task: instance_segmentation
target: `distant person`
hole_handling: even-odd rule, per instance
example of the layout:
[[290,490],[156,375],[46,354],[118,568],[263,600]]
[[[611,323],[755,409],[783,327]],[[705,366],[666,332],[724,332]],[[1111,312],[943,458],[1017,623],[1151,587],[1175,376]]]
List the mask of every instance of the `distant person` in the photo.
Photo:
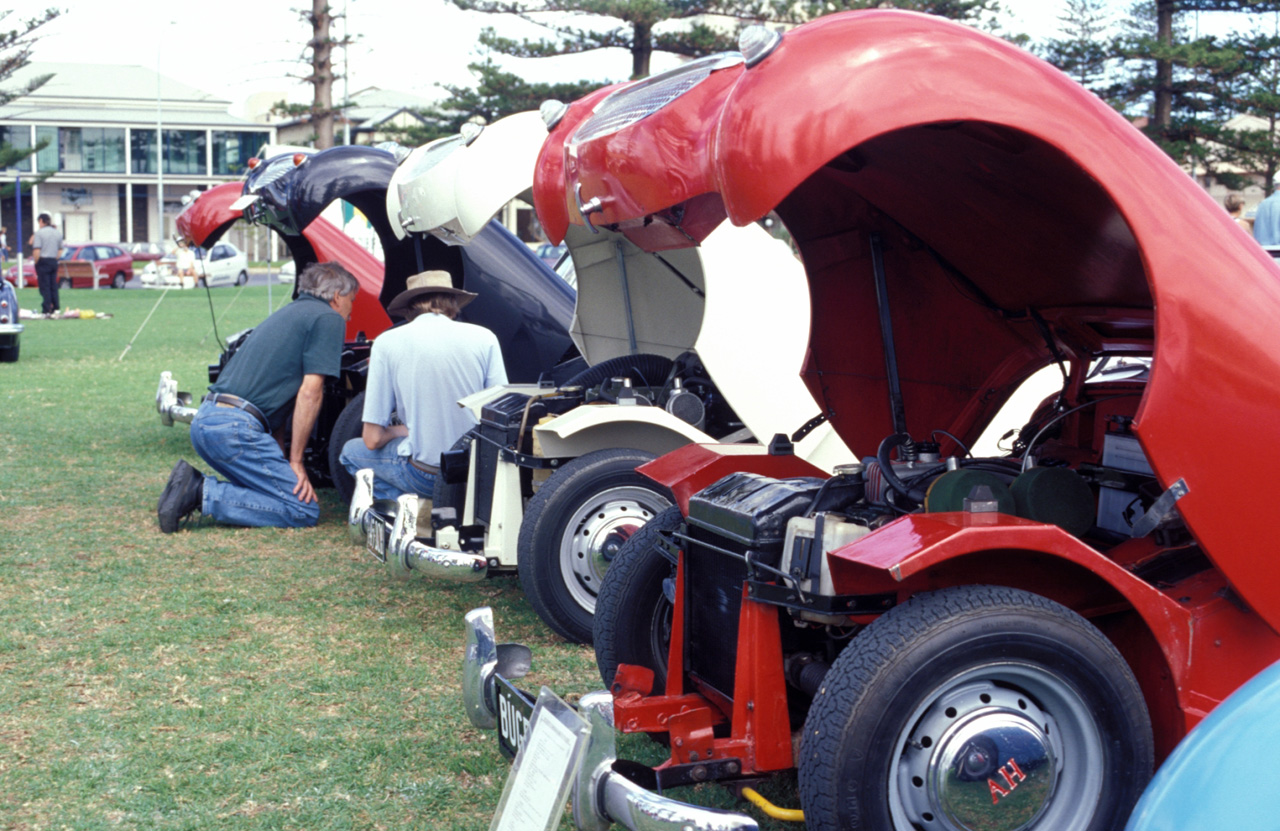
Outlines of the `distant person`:
[[1224,207],[1230,216],[1235,220],[1236,224],[1247,232],[1252,233],[1253,225],[1251,221],[1245,218],[1243,214],[1244,210],[1245,202],[1244,198],[1238,194],[1227,194],[1224,203]]
[[195,262],[195,255],[189,244],[186,240],[179,240],[176,254],[175,269],[179,277],[196,277]]
[[[319,520],[319,504],[302,459],[322,404],[325,377],[340,377],[345,328],[358,290],[358,282],[343,266],[330,262],[310,264],[299,276],[299,296],[270,316],[249,333],[205,396],[191,424],[190,437],[195,450],[226,482],[202,473],[181,459],[174,467],[157,505],[159,526],[163,533],[177,532],[182,520],[197,510],[216,521],[242,526],[311,527]],[[293,416],[288,460],[284,454],[284,426]]]
[[[380,334],[372,346],[365,393],[362,436],[348,441],[342,448],[340,461],[351,474],[368,467],[374,471],[374,498],[393,498],[406,493],[431,496],[441,455],[475,424],[470,412],[457,406],[458,399],[508,381],[497,337],[484,327],[455,320],[460,310],[478,295],[454,287],[447,271],[427,271],[407,279],[406,289],[390,302],[387,313],[408,317],[409,323]],[[391,424],[394,412],[403,424]]]
[[38,215],[38,227],[29,240],[29,244],[32,248],[38,285],[42,300],[42,314],[46,317],[52,317],[60,309],[57,269],[58,260],[63,246],[63,236],[52,224],[52,218],[47,212]]
[[7,261],[11,253],[7,241],[7,226],[0,225],[0,262]]
[[[1277,188],[1258,206],[1253,227],[1253,234],[1258,243],[1264,246],[1273,246],[1280,245],[1280,187]],[[1280,173],[1273,180],[1273,186],[1280,185]]]

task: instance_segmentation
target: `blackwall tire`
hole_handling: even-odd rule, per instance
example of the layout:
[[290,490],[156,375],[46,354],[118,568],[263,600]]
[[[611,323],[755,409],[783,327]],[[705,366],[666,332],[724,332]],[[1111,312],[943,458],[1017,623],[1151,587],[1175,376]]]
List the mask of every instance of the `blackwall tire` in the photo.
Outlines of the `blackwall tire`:
[[813,831],[974,827],[1044,831],[1104,831],[1121,828],[1152,772],[1153,742],[1150,721],[1141,690],[1123,658],[1101,632],[1071,610],[1038,595],[1001,587],[968,585],[920,595],[875,620],[846,647],[824,679],[806,718],[800,748],[799,786],[807,827]]
[[574,460],[552,474],[526,506],[517,547],[517,563],[520,582],[534,610],[556,633],[570,642],[588,643],[592,635],[592,619],[601,580],[611,561],[628,537],[674,501],[669,491],[638,473],[635,468],[655,458],[652,453],[631,449],[598,450]]
[[237,276],[235,281],[235,285],[242,286],[248,282],[248,276],[247,272],[242,270]]
[[20,343],[16,343],[10,347],[0,348],[0,363],[10,363],[19,361],[20,351]]
[[598,669],[606,688],[612,687],[618,664],[638,665],[654,671],[653,694],[663,694],[666,684],[672,613],[672,605],[664,593],[664,580],[674,577],[676,566],[656,549],[663,531],[672,532],[684,523],[679,507],[674,505],[665,509],[629,538],[620,550],[602,579],[594,616],[593,641]]
[[114,289],[124,289],[126,282],[126,276],[122,270],[114,274],[111,283],[111,287]]
[[[456,509],[457,520],[461,524],[464,514],[468,486],[466,481],[455,484],[446,484],[443,475],[438,475],[435,480],[432,495],[432,503],[433,509],[451,507]],[[458,440],[452,445],[451,450],[455,451],[470,447],[473,438],[469,433]]]
[[362,390],[348,402],[335,422],[331,432],[328,447],[328,456],[330,476],[339,497],[344,505],[349,505],[354,491],[354,476],[342,465],[340,458],[343,446],[349,439],[361,436],[363,431],[363,413],[365,394]]

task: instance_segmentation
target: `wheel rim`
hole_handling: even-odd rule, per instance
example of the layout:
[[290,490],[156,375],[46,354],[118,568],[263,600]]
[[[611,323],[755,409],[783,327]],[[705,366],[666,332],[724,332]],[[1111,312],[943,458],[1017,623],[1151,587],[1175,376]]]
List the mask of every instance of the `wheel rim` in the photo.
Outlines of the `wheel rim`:
[[590,613],[594,613],[595,603],[601,580],[610,562],[631,535],[670,504],[665,498],[644,487],[627,486],[602,491],[580,505],[567,523],[560,547],[561,574],[567,590],[577,604]]
[[[650,652],[655,664],[654,668],[663,678],[667,677],[667,662],[669,653],[673,611],[673,606],[666,598],[665,593],[654,609],[648,628]],[[654,694],[662,694],[665,690],[654,690]]]
[[1088,825],[1091,816],[1081,806],[1096,804],[1101,793],[1105,756],[1101,735],[1086,703],[1069,682],[1043,667],[1023,664],[987,664],[950,679],[927,694],[897,738],[889,786],[890,811],[896,829],[924,828],[945,831],[1017,831],[1037,827],[1078,831]]

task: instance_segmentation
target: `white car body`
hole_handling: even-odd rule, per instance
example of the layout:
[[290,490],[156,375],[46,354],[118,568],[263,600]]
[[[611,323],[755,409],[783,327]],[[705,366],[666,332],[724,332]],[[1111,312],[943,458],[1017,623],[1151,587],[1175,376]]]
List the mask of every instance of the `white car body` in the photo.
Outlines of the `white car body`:
[[[787,246],[759,226],[740,228],[724,224],[699,247],[653,254],[642,251],[619,234],[571,227],[567,241],[576,274],[578,294],[572,338],[583,356],[593,366],[615,357],[646,353],[672,358],[693,350],[745,426],[741,439],[766,443],[777,433],[790,435],[821,411],[799,376],[808,338],[809,294],[803,268]],[[534,161],[547,131],[534,112],[497,121],[469,143],[460,137],[442,139],[414,151],[396,173],[387,191],[388,213],[394,227],[433,234],[451,244],[463,244],[508,201],[530,188]],[[546,457],[576,457],[604,448],[632,448],[660,455],[688,443],[721,441],[659,407],[582,406],[533,428],[535,446]],[[518,465],[505,459],[499,462],[483,556],[490,568],[515,568],[522,513]],[[797,444],[794,452],[825,471],[854,458],[828,424],[821,424]],[[529,391],[515,386],[494,388],[459,402],[479,415],[481,407],[509,392]],[[473,453],[463,526],[474,521],[475,458]],[[359,510],[353,501],[351,516],[354,536],[361,536]],[[505,172],[520,185],[496,182],[495,172]],[[458,576],[465,571],[453,568],[437,572]]]

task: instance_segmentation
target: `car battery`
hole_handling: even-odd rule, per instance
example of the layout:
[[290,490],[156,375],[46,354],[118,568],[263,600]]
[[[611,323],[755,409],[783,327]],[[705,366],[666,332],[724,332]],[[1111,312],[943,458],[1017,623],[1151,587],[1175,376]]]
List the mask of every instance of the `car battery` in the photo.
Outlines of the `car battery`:
[[807,512],[824,480],[810,477],[779,480],[747,472],[740,472],[729,475],[689,498],[689,525],[707,530],[753,552],[753,557],[768,565],[777,567],[786,536],[788,519]]
[[[1143,514],[1138,492],[1102,485],[1099,489],[1097,524],[1099,528],[1126,536],[1132,536],[1132,523]],[[1128,473],[1153,476],[1153,471],[1137,438],[1129,433],[1108,432],[1104,437],[1102,461],[1103,467]]]

